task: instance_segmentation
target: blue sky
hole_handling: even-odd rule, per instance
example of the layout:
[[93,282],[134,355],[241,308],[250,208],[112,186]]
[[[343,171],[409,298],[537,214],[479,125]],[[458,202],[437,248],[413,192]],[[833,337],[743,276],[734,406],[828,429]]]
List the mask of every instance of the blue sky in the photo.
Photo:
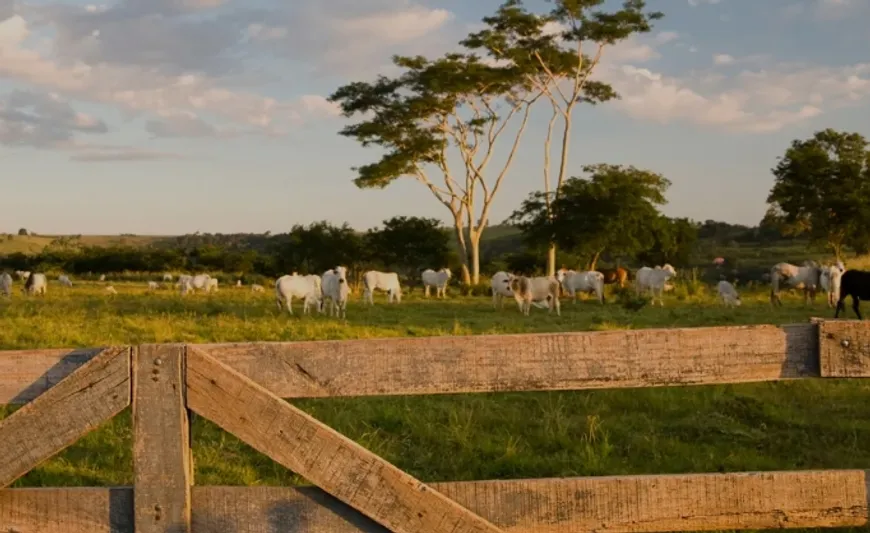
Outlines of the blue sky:
[[[3,167],[0,232],[24,227],[42,233],[104,233],[173,234],[188,232],[286,231],[292,224],[324,219],[366,229],[393,215],[449,216],[420,183],[404,178],[384,190],[360,190],[353,185],[351,167],[377,159],[377,149],[364,149],[336,134],[345,122],[323,98],[341,84],[388,71],[392,53],[438,55],[455,48],[457,41],[500,5],[498,0],[247,0],[152,0],[92,1],[0,0],[0,163]],[[600,162],[630,164],[660,172],[672,181],[666,214],[753,224],[763,216],[771,169],[790,141],[827,127],[870,134],[870,35],[866,31],[870,2],[859,0],[649,0],[649,7],[666,13],[653,32],[606,50],[598,76],[612,83],[623,99],[576,112],[570,169],[577,174],[582,165]],[[541,189],[542,131],[549,109],[538,108],[521,149],[492,208],[491,221],[501,222],[531,190]],[[528,6],[545,10],[546,3],[529,1]]]

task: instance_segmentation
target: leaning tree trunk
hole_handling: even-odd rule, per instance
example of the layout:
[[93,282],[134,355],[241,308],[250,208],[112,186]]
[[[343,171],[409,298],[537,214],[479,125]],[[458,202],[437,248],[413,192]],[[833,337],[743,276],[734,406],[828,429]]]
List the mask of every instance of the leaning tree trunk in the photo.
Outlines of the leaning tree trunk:
[[556,251],[557,251],[555,243],[550,243],[548,248],[547,265],[547,276],[554,276],[556,269],[555,270],[556,262]]
[[461,263],[461,269],[462,283],[467,286],[471,284],[471,277],[469,269],[469,258],[468,247],[465,239],[464,228],[460,217],[455,217],[454,226],[457,238],[459,249],[459,255]]

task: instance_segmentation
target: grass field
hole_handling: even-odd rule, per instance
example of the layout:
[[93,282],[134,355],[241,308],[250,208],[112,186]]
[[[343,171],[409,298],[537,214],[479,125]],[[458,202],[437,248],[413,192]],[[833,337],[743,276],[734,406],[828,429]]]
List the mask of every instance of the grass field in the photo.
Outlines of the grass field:
[[[831,382],[810,381],[682,388],[552,393],[521,393],[294,401],[296,405],[425,481],[593,475],[870,467],[869,384],[858,380]],[[813,308],[804,308],[798,296],[786,297],[783,309],[771,310],[764,293],[744,294],[744,306],[730,311],[720,306],[706,289],[690,297],[682,286],[666,298],[666,307],[629,311],[612,302],[602,307],[594,302],[564,303],[561,319],[534,308],[531,317],[521,317],[512,301],[500,312],[493,311],[489,297],[454,298],[441,302],[420,300],[419,293],[407,297],[400,306],[387,306],[381,298],[375,308],[362,308],[355,294],[345,322],[320,316],[304,317],[279,313],[270,294],[255,295],[246,289],[225,288],[216,294],[181,298],[172,290],[148,296],[141,285],[115,285],[120,295],[107,297],[98,283],[65,290],[53,284],[46,299],[28,299],[16,294],[11,301],[0,301],[0,350],[48,347],[85,347],[116,343],[261,341],[589,330],[764,323],[793,323],[831,314],[821,297]],[[15,486],[106,486],[132,483],[130,410],[16,482]],[[197,484],[246,485],[295,484],[301,480],[201,418],[195,418],[193,436]],[[0,406],[0,418],[14,409]]]

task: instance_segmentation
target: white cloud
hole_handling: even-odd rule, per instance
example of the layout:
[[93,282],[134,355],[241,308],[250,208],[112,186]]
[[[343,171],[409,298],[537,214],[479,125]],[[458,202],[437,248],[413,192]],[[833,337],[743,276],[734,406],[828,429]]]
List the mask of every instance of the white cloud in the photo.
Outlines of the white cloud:
[[17,90],[10,93],[0,105],[0,144],[11,146],[27,146],[37,148],[68,148],[73,142],[74,136],[78,134],[105,134],[108,130],[106,124],[100,119],[74,110],[69,103],[56,94]]
[[717,54],[713,56],[713,61],[715,65],[729,65],[735,63],[735,58],[728,54]]
[[664,31],[656,34],[655,40],[657,43],[664,44],[670,42],[675,41],[679,38],[679,34],[677,32],[669,31]]

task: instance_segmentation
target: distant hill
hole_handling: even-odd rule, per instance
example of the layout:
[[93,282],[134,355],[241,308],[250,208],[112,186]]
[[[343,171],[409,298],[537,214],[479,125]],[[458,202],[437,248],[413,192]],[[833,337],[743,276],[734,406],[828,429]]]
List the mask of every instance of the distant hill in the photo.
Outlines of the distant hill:
[[[5,234],[0,234],[0,254],[22,253],[29,254],[38,254],[47,246],[59,238],[71,237],[62,235],[31,235],[25,236]],[[120,245],[141,246],[147,246],[167,239],[167,236],[118,235],[81,235],[78,240],[83,246],[116,246]]]

